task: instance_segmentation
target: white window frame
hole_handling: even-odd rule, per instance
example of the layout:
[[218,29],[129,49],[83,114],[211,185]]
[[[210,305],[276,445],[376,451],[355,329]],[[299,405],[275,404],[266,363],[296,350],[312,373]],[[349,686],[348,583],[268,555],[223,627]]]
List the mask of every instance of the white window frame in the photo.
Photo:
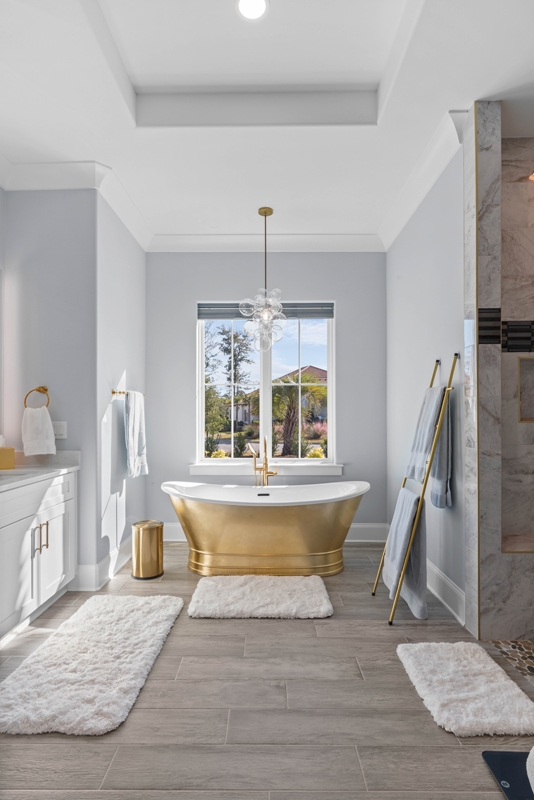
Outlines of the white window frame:
[[[290,458],[269,458],[269,464],[278,467],[278,475],[343,475],[343,465],[336,463],[336,374],[335,351],[335,313],[333,319],[326,319],[328,335],[328,457],[324,459]],[[252,459],[236,459],[232,458],[218,459],[206,458],[204,454],[205,431],[204,426],[204,401],[205,385],[204,362],[204,320],[197,320],[197,450],[196,463],[190,466],[190,475],[218,475],[222,477],[236,475],[252,475]],[[272,453],[272,393],[267,390],[271,385],[272,349],[260,354],[260,455],[263,454],[263,437],[267,436],[267,454]],[[299,430],[301,409],[299,404]],[[298,350],[300,362],[300,341]]]

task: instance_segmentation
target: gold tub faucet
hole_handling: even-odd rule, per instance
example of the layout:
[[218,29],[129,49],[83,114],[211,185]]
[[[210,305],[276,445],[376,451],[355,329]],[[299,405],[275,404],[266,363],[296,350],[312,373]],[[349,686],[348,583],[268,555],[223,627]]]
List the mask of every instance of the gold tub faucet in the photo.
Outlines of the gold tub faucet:
[[261,481],[260,486],[268,486],[268,481],[269,477],[274,476],[278,474],[278,470],[276,467],[273,472],[269,470],[267,451],[267,439],[265,436],[264,441],[264,447],[263,464],[259,468],[257,465],[257,455],[258,455],[252,445],[248,442],[248,447],[253,455],[253,459],[254,485],[257,485],[257,478],[258,474],[261,475]]

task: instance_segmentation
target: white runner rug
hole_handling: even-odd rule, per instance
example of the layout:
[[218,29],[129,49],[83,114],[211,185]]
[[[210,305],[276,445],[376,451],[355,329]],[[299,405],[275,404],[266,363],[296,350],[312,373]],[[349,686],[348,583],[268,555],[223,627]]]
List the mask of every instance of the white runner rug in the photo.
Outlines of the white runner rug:
[[220,576],[203,578],[199,581],[188,609],[189,617],[216,618],[283,618],[287,619],[322,618],[333,615],[333,608],[323,581],[320,577],[246,575],[244,576]]
[[461,737],[488,735],[534,735],[534,704],[527,696],[477,643],[455,643],[428,643],[402,644],[398,646],[397,653],[416,690],[438,725]]
[[143,597],[100,595],[91,598],[70,618],[66,621],[0,685],[0,732],[12,734],[32,734],[52,732],[80,735],[99,735],[113,730],[125,720],[175,620],[184,605],[180,597],[164,596]]

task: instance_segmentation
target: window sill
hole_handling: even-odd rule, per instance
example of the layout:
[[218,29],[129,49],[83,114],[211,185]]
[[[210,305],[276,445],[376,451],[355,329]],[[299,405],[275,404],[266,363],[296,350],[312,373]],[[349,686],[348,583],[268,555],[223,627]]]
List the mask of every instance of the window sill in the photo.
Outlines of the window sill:
[[[284,463],[269,462],[270,466],[278,467],[278,476],[341,476],[343,472],[343,465],[334,463],[306,463],[284,460]],[[252,463],[229,463],[231,459],[213,459],[214,463],[203,462],[189,465],[190,475],[200,476],[204,475],[235,476],[252,476]]]

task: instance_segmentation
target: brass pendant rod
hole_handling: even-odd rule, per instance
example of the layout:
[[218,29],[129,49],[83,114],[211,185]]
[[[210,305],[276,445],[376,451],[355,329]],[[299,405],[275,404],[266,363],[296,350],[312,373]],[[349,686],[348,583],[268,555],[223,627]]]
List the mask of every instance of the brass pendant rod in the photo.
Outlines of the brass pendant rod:
[[273,215],[273,209],[269,207],[261,207],[258,211],[259,215],[264,217],[264,286],[266,292],[267,290],[267,217]]

